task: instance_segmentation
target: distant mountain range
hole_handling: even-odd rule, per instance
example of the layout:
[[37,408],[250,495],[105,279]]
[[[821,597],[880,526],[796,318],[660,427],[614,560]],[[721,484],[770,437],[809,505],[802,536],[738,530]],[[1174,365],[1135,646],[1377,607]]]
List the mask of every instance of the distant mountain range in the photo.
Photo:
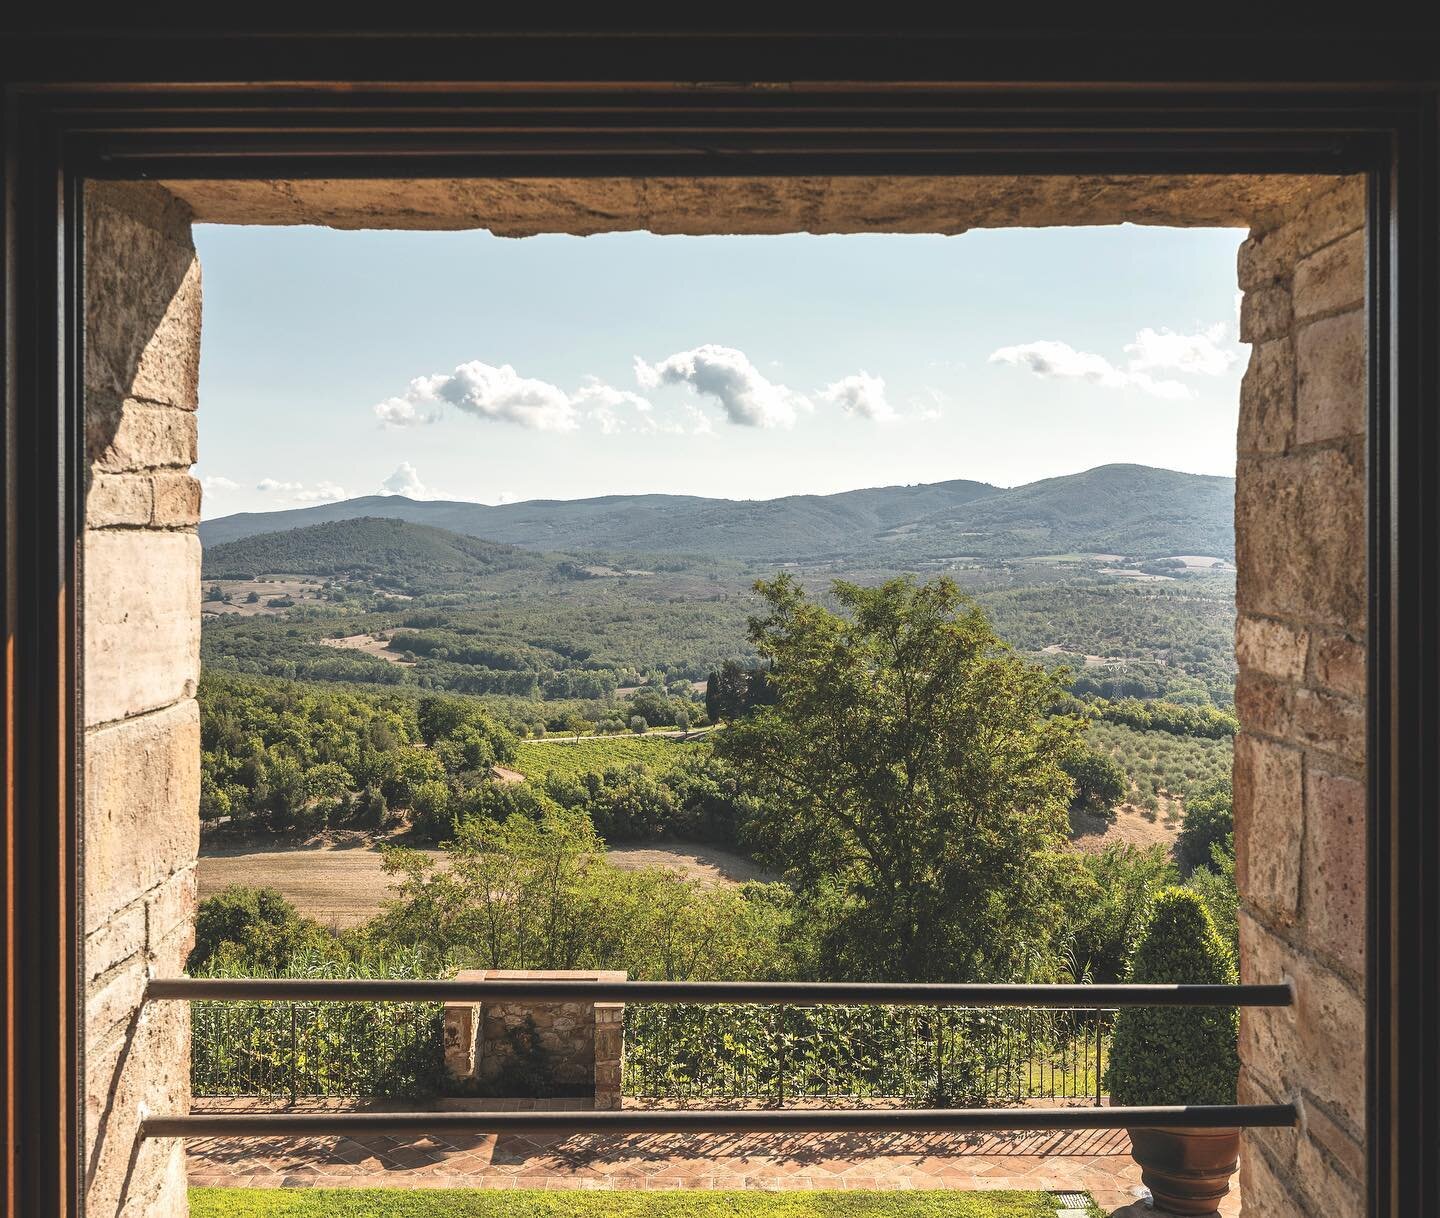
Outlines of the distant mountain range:
[[[400,496],[372,496],[272,513],[243,513],[202,522],[199,535],[207,550],[244,539],[357,518],[394,519],[504,545],[485,555],[427,537],[462,568],[473,562],[514,564],[519,558],[501,554],[508,546],[535,551],[688,554],[767,562],[844,558],[913,562],[968,556],[995,559],[1075,552],[1154,558],[1186,553],[1232,558],[1234,480],[1118,463],[1008,489],[966,480],[754,501],[653,494],[572,500],[537,500],[499,506],[447,501],[416,501]],[[280,572],[289,546],[277,543],[243,558],[226,546],[239,567]],[[342,562],[335,536],[313,542]],[[367,529],[366,545],[381,544],[384,537]],[[218,574],[207,553],[206,574]],[[268,552],[278,565],[258,561]]]

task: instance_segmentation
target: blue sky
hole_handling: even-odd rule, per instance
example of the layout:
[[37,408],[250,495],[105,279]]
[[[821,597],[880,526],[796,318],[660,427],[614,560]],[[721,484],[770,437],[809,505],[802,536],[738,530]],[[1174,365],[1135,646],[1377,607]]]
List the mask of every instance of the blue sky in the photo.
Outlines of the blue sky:
[[1247,349],[1236,341],[1235,253],[1243,232],[1129,227],[985,231],[956,236],[659,237],[641,233],[500,239],[486,233],[340,232],[319,229],[202,226],[195,232],[205,277],[199,456],[207,517],[384,492],[492,502],[667,491],[747,499],[966,477],[1008,486],[1122,460],[1202,473],[1233,473],[1238,389]]

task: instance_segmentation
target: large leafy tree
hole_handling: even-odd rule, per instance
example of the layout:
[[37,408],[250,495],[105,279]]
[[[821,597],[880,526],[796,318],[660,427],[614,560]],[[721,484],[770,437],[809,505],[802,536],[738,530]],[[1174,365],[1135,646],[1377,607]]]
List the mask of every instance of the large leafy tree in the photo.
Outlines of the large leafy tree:
[[1061,764],[1077,747],[1075,721],[1050,715],[1062,679],[1015,657],[996,636],[982,612],[947,578],[923,584],[900,578],[867,588],[843,581],[832,586],[838,614],[810,600],[792,577],[756,584],[769,612],[751,621],[750,638],[769,668],[774,705],[759,707],[720,734],[716,748],[751,777],[762,803],[750,827],[751,843],[773,863],[788,869],[818,929],[812,968],[822,974],[874,979],[979,980],[1042,978],[1054,971],[1066,861],[1059,856],[1073,787]]

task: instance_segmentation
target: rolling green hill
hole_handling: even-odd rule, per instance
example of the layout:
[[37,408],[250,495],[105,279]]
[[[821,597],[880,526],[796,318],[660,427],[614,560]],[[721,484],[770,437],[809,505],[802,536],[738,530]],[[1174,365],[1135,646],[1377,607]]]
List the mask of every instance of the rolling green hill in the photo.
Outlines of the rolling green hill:
[[1142,466],[1116,464],[1016,487],[976,502],[958,505],[890,529],[880,539],[897,559],[961,555],[1002,558],[1081,551],[1147,558],[1186,554],[1232,557],[1234,552],[1233,519],[1234,479],[1200,476]]
[[416,588],[429,592],[459,587],[500,572],[525,568],[543,569],[548,566],[540,557],[517,547],[461,535],[441,529],[398,520],[361,517],[248,537],[204,549],[203,576],[208,579],[242,579],[265,575],[288,574],[328,577],[362,577],[378,585],[399,590]]
[[1192,553],[1228,557],[1233,553],[1233,479],[1192,475],[1134,465],[1111,465],[1006,490],[968,480],[858,490],[830,495],[744,501],[668,495],[611,496],[578,500],[540,500],[500,506],[376,496],[274,513],[239,514],[202,523],[201,538],[211,548],[250,536],[363,517],[401,520],[531,550],[695,555],[767,562],[880,555],[913,563],[962,555],[1015,558],[1071,551],[1113,553],[1142,558]]

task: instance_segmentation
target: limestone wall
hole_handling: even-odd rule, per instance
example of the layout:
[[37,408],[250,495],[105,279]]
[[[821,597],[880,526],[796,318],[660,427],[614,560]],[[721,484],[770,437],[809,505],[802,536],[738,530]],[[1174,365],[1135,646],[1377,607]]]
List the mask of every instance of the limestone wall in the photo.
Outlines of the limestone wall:
[[84,885],[86,1008],[86,1213],[92,1218],[172,1218],[186,1213],[184,1154],[179,1141],[139,1141],[139,1121],[148,1113],[183,1113],[189,1108],[189,1023],[186,1003],[140,1004],[147,977],[180,973],[192,945],[198,839],[199,717],[194,697],[199,666],[199,487],[187,470],[195,458],[201,279],[191,240],[189,209],[155,186],[92,185],[86,198],[86,445],[90,463],[83,548],[85,782]]
[[1242,338],[1254,345],[1242,389],[1236,498],[1238,711],[1243,730],[1235,745],[1236,872],[1241,894],[1242,980],[1260,982],[1292,978],[1298,994],[1294,1010],[1246,1010],[1241,1022],[1241,1102],[1297,1101],[1302,1112],[1301,1131],[1255,1130],[1246,1132],[1241,1175],[1245,1214],[1275,1218],[1322,1213],[1332,1218],[1364,1213],[1364,1026],[1366,587],[1365,476],[1365,247],[1363,182],[1349,178],[1296,211],[1283,223],[1253,234],[1241,249]]

